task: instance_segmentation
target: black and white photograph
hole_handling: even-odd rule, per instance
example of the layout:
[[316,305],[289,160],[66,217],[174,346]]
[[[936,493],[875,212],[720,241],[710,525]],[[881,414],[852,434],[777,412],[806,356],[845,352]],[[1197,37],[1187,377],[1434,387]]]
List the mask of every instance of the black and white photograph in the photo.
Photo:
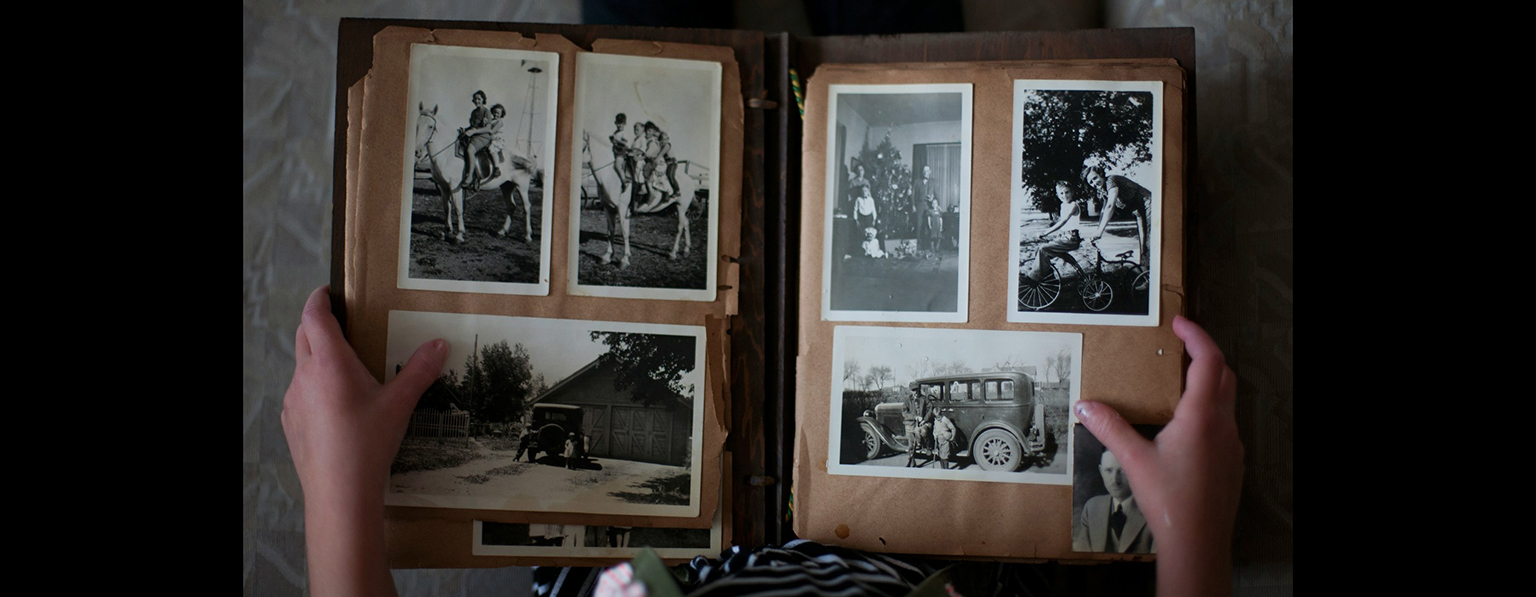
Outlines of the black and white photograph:
[[465,292],[548,295],[551,219],[546,196],[546,176],[553,173],[559,64],[558,53],[413,43],[411,53],[398,276],[399,288]]
[[1081,375],[1081,334],[1067,333],[841,326],[834,329],[829,456],[828,469],[830,474],[1069,485],[1070,450],[1069,406],[1078,399]]
[[1162,189],[1162,82],[1016,80],[1014,86],[1010,246],[1015,266],[1008,274],[1009,322],[1144,326],[1158,326]]
[[442,376],[420,398],[391,471],[386,504],[408,506],[690,517],[698,517],[702,443],[705,333],[704,327],[401,311],[390,311],[386,375],[390,380],[423,342],[441,337],[450,344]]
[[[1139,508],[1118,458],[1103,447],[1102,443],[1079,423],[1074,422],[1073,510],[1072,515],[1073,550],[1081,552],[1124,553],[1156,553],[1155,543],[1143,512]],[[1148,439],[1154,438],[1163,425],[1132,425],[1134,429]]]
[[515,556],[632,557],[648,546],[663,558],[717,557],[722,548],[721,510],[717,509],[712,527],[707,529],[502,523],[478,520],[474,522],[472,554],[479,556]]
[[923,84],[915,85],[829,85],[822,305],[822,319],[833,321],[966,322],[967,317],[972,118],[972,86],[968,84]]
[[578,56],[574,108],[572,183],[569,276],[570,294],[609,297],[707,301],[715,301],[719,215],[718,190],[713,183],[719,171],[722,73],[719,62],[583,53]]

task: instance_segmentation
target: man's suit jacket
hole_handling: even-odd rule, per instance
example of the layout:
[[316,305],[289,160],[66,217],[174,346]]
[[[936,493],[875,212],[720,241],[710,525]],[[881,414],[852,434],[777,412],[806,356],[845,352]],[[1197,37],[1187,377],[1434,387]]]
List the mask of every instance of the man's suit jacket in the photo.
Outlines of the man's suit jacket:
[[[1074,523],[1073,540],[1073,550],[1078,551],[1107,552],[1106,544],[1110,533],[1109,520],[1113,506],[1113,499],[1108,495],[1101,495],[1089,499],[1083,507],[1081,518]],[[1125,508],[1126,520],[1121,536],[1118,553],[1155,553],[1155,548],[1150,530],[1146,526],[1145,517],[1133,502],[1132,507]]]

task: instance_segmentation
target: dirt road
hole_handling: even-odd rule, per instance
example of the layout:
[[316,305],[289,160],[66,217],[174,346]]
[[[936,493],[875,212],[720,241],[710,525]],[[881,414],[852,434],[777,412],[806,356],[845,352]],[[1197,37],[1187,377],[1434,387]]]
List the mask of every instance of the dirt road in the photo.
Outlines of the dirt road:
[[[689,468],[602,458],[594,461],[602,470],[572,470],[561,466],[512,460],[515,452],[487,450],[487,456],[457,467],[391,475],[389,488],[392,493],[406,493],[422,496],[455,496],[503,499],[513,502],[533,502],[548,507],[556,505],[577,506],[596,511],[607,510],[630,503],[611,494],[621,492],[647,494],[649,490],[638,485],[649,480],[688,474]],[[558,457],[547,457],[540,462],[558,462]]]

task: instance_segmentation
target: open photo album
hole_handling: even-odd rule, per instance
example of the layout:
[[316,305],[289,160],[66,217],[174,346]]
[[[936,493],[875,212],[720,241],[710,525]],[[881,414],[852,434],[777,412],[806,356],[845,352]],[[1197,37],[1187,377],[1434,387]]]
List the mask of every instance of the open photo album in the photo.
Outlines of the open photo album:
[[1077,423],[1070,406],[1086,398],[1108,402],[1134,424],[1166,424],[1180,395],[1183,349],[1170,324],[1184,309],[1184,208],[1193,96],[1193,34],[1190,29],[819,38],[755,32],[509,23],[342,20],[339,53],[332,293],[338,317],[363,363],[382,381],[390,380],[422,341],[445,337],[451,349],[440,376],[417,405],[384,490],[391,566],[599,565],[649,548],[671,561],[801,537],[865,550],[942,557],[1080,560],[1153,558],[1153,538],[1100,520],[1104,504],[1126,499],[1119,466]]

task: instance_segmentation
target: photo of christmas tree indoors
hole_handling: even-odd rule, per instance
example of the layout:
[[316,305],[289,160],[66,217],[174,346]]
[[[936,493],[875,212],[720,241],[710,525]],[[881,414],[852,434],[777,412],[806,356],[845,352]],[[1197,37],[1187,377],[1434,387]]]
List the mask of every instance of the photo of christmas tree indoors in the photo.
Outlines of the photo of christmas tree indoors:
[[965,322],[970,192],[971,90],[970,84],[933,85],[832,85],[830,91],[828,171],[826,180],[828,217],[824,271],[825,297],[824,318],[833,320]]

